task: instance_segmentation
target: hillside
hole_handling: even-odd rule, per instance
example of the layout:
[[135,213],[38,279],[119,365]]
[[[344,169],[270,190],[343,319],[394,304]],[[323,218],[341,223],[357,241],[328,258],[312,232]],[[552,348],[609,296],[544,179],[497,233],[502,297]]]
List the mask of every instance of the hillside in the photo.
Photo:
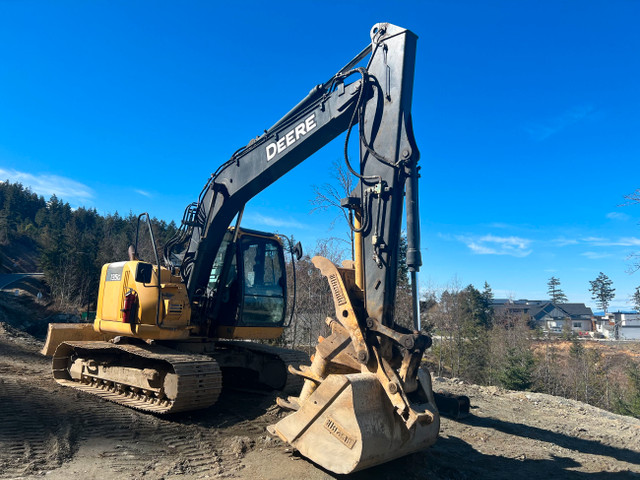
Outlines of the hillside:
[[22,237],[20,241],[10,242],[0,248],[0,273],[31,273],[40,271],[39,262],[40,250],[36,242],[26,237]]
[[[50,288],[51,297],[61,310],[72,312],[84,309],[96,301],[100,271],[103,264],[126,258],[127,249],[136,237],[137,217],[131,213],[124,218],[116,213],[103,216],[94,209],[78,208],[73,210],[70,205],[54,195],[47,201],[19,183],[14,184],[0,181],[0,273],[42,272]],[[176,226],[153,218],[151,222],[158,245],[163,245],[175,232]],[[142,258],[153,258],[153,249],[146,235],[142,237],[138,246]]]
[[[47,477],[54,480],[73,478],[126,480],[133,478],[154,480],[219,478],[268,479],[299,478],[321,480],[338,477],[316,467],[267,434],[264,428],[282,415],[274,404],[274,395],[226,392],[218,404],[206,410],[163,418],[137,412],[59,386],[51,379],[49,361],[37,353],[43,343],[22,331],[1,323],[0,328],[0,424],[0,479]],[[435,378],[435,388],[471,397],[472,415],[461,421],[443,419],[439,440],[433,448],[353,475],[354,479],[377,478],[437,479],[588,478],[618,479],[640,478],[640,420],[613,414],[582,403],[542,394],[517,392],[465,384],[460,381]]]

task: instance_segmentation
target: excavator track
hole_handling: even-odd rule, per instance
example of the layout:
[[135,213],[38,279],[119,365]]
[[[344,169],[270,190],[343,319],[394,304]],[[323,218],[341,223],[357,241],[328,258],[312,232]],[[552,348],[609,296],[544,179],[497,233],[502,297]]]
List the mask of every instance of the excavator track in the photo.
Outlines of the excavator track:
[[[59,345],[53,357],[52,368],[54,378],[58,384],[89,393],[119,404],[142,411],[164,414],[205,408],[214,404],[219,397],[222,387],[222,374],[217,362],[208,356],[184,353],[159,346],[120,344],[93,342],[64,342]],[[151,379],[148,385],[143,385],[145,379]]]
[[[283,385],[276,386],[272,385],[273,388],[287,394],[299,394],[304,382],[304,378],[289,372],[288,366],[291,365],[298,369],[300,365],[306,365],[310,364],[309,355],[304,352],[262,344],[250,342],[240,341],[222,340],[218,342],[218,346],[226,349],[232,349],[237,351],[241,351],[277,360],[281,363],[283,371],[283,376],[286,375],[286,379]],[[223,369],[226,365],[222,364]]]

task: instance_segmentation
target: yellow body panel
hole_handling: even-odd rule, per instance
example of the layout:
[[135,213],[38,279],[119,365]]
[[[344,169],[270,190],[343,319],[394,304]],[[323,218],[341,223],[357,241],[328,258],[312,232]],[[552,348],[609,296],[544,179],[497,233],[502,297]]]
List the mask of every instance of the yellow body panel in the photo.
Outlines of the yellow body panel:
[[[157,267],[153,267],[150,283],[136,282],[136,272],[141,261],[127,261],[107,264],[102,267],[96,317],[93,328],[98,332],[129,336],[145,339],[181,339],[189,337],[191,310],[185,287],[178,277],[172,275],[168,270],[161,268],[161,303],[159,316],[157,311],[158,297]],[[133,290],[137,295],[137,306],[130,322],[124,322],[123,312],[126,293]]]
[[[200,327],[191,325],[191,308],[186,287],[179,275],[174,275],[166,268],[160,266],[160,277],[161,295],[159,314],[157,308],[159,299],[158,292],[158,267],[148,263],[133,260],[111,263],[103,266],[101,273],[94,330],[99,333],[135,337],[147,340],[166,340],[183,339],[201,334]],[[216,329],[217,338],[240,339],[272,339],[280,337],[284,328],[280,326],[258,327],[219,325]],[[136,306],[129,319],[125,321],[124,311],[127,292],[136,292]],[[248,234],[241,231],[238,235],[280,239],[276,236],[252,232]],[[145,269],[147,275],[136,275]]]

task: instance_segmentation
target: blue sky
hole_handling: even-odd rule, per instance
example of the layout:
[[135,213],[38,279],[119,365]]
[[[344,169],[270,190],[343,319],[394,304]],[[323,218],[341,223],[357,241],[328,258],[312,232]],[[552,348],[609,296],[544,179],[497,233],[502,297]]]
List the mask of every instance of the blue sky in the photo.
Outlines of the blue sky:
[[[74,206],[95,207],[101,214],[148,211],[153,217],[179,221],[185,206],[196,198],[209,175],[238,148],[273,124],[316,85],[326,80],[367,44],[370,26],[385,20],[413,30],[419,37],[413,112],[415,134],[421,153],[422,288],[490,284],[498,297],[545,298],[548,278],[557,276],[570,300],[594,306],[587,284],[602,271],[613,280],[617,295],[612,308],[624,308],[640,279],[640,273],[629,275],[629,255],[640,250],[640,205],[622,206],[625,196],[640,187],[637,164],[640,153],[640,59],[640,2],[630,0],[596,1],[398,1],[304,2],[28,1],[0,0],[0,178],[23,183],[48,198],[53,192]],[[339,225],[328,229],[336,213],[311,213],[312,186],[331,181],[331,163],[341,160],[342,141],[338,139],[249,203],[244,226],[295,235],[312,251],[316,239],[342,235]]]

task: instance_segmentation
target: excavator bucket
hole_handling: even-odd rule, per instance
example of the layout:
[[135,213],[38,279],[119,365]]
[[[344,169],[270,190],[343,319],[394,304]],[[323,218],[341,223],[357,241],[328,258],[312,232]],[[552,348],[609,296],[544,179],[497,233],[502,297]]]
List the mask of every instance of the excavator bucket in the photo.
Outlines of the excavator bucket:
[[308,459],[337,474],[346,474],[377,465],[426,448],[435,443],[439,429],[439,418],[432,393],[429,373],[420,370],[418,374],[420,392],[414,392],[413,396],[422,398],[422,403],[413,407],[423,411],[420,419],[409,428],[388,397],[375,373],[330,374],[295,412],[269,428],[270,432],[290,444]]
[[440,419],[433,393],[430,374],[419,367],[425,349],[431,345],[431,338],[416,332],[393,330],[370,316],[366,321],[366,330],[362,330],[357,311],[362,313],[362,306],[357,303],[358,295],[353,286],[354,270],[352,264],[339,268],[324,257],[315,257],[311,260],[327,278],[332,292],[336,314],[335,318],[326,318],[332,333],[327,338],[320,337],[310,366],[302,366],[298,369],[290,367],[289,371],[304,378],[305,382],[299,397],[278,400],[278,405],[295,412],[267,429],[270,433],[278,436],[312,461],[337,474],[347,474],[383,463],[426,448],[435,443],[439,431]]

